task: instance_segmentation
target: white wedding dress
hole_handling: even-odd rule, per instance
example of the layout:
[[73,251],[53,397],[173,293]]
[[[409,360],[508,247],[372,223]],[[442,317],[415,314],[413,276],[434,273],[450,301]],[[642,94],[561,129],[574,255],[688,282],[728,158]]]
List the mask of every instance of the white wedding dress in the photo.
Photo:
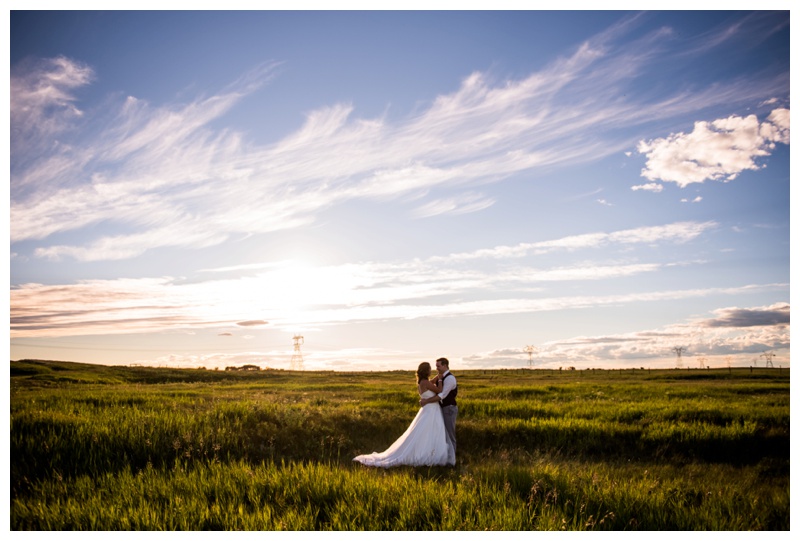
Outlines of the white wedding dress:
[[[454,462],[448,462],[449,451],[441,408],[437,402],[422,406],[406,431],[385,452],[357,456],[353,460],[368,466],[384,467],[385,468],[403,465],[419,466],[454,465]],[[420,398],[428,398],[434,396],[434,391],[426,390]]]

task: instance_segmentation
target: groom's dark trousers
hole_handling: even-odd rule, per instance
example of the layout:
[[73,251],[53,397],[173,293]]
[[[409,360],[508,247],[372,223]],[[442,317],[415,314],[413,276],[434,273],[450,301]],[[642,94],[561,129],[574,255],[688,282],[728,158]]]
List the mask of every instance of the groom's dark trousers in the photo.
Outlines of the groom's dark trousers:
[[458,409],[457,405],[450,405],[446,406],[442,406],[442,411],[447,438],[449,446],[448,453],[448,463],[454,465],[455,465],[456,448],[456,441],[455,428]]

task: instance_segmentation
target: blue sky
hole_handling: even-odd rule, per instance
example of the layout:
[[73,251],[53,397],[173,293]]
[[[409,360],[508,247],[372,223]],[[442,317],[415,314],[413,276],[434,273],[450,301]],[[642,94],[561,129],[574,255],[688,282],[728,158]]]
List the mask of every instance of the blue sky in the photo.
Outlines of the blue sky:
[[602,367],[676,366],[675,346],[684,347],[683,366],[763,365],[770,351],[776,365],[789,366],[790,191],[789,186],[789,13],[760,11],[368,12],[37,11],[12,13],[10,20],[10,356],[119,364],[222,367],[247,363],[289,369],[294,334],[303,334],[305,368],[342,370],[407,369],[445,355],[455,369],[511,367]]

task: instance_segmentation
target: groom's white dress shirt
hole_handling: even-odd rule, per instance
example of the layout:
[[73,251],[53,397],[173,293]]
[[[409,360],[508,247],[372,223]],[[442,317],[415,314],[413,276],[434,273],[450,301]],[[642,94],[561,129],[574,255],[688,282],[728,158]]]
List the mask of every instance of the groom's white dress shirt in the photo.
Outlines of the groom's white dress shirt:
[[448,395],[452,389],[456,387],[456,379],[454,375],[448,378],[444,378],[447,374],[451,373],[447,370],[443,375],[443,386],[442,392],[438,395],[440,400],[444,400]]

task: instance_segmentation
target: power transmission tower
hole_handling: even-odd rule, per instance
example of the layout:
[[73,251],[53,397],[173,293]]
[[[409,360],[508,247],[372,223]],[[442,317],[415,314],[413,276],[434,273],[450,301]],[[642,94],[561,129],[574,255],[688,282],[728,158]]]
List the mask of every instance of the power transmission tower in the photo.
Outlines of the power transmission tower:
[[682,346],[677,346],[672,348],[672,349],[676,354],[677,358],[676,359],[676,368],[682,368],[682,355],[686,350],[686,348]]
[[775,354],[772,352],[765,352],[760,355],[766,359],[765,367],[774,367],[772,360],[774,358]]
[[706,362],[706,358],[701,356],[702,357],[697,358],[697,361],[701,369],[704,368],[705,368]]
[[532,357],[533,353],[537,351],[536,347],[531,345],[527,345],[524,350],[529,356],[529,368],[532,368]]
[[291,370],[296,370],[301,371],[304,367],[304,362],[302,354],[300,347],[304,342],[304,338],[300,335],[295,335],[293,338],[293,345],[294,345],[292,358],[291,359]]

